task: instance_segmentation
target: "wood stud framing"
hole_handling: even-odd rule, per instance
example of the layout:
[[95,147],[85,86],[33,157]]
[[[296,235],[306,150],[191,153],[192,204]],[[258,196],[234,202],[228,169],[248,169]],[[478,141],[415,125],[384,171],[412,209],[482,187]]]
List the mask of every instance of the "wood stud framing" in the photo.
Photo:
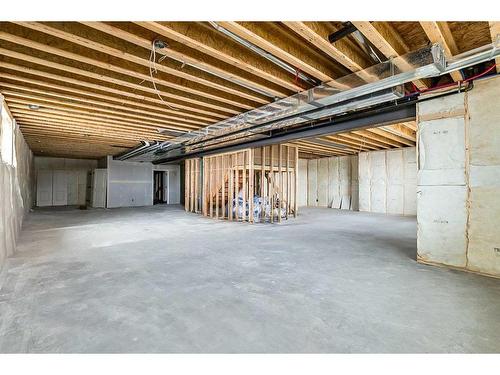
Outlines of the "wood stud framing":
[[290,144],[276,145],[223,154],[207,156],[200,158],[185,160],[185,210],[189,212],[200,213],[205,216],[232,221],[261,222],[280,222],[292,215],[297,216],[297,205],[296,192],[298,183],[296,173],[298,166],[298,147]]

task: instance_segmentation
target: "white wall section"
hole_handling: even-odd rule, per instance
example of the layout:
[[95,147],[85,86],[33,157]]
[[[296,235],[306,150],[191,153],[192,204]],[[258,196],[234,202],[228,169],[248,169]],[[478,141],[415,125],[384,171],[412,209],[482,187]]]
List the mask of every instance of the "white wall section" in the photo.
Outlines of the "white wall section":
[[168,172],[169,187],[169,204],[180,204],[180,165],[160,165],[154,166],[149,162],[134,162],[114,160],[111,156],[108,156],[107,169],[108,173],[107,190],[107,208],[138,206],[145,206],[153,204],[153,170],[162,170]]

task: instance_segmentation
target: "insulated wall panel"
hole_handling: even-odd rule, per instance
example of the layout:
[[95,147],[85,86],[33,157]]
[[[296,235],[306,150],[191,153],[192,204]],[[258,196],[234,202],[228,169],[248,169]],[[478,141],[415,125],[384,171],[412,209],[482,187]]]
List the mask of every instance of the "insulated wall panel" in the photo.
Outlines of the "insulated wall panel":
[[401,149],[367,152],[359,153],[358,173],[359,193],[359,210],[363,211],[403,215],[416,215],[416,178],[417,174],[416,163],[416,147],[408,147]]
[[298,206],[307,206],[308,202],[308,161],[304,159],[298,159],[298,190],[297,194]]
[[328,207],[329,189],[329,165],[328,158],[322,158],[318,160],[317,182],[318,196],[318,206],[323,207]]
[[500,86],[498,76],[475,82],[474,89],[464,94],[448,96],[447,105],[443,105],[443,100],[434,99],[418,105],[419,131],[419,168],[418,183],[419,197],[417,215],[419,225],[418,236],[418,258],[428,262],[454,266],[489,275],[500,276],[500,183],[500,113],[500,106],[491,105],[491,98],[500,97]]
[[328,207],[335,208],[339,209],[341,203],[340,188],[339,163],[339,157],[332,157],[328,158],[329,170],[329,187]]
[[371,192],[370,184],[371,178],[370,157],[370,153],[366,152],[358,153],[358,172],[359,206],[359,210],[369,212],[371,207],[370,202],[370,190]]
[[318,159],[313,159],[308,161],[308,206],[317,206],[318,204]]
[[465,230],[467,219],[466,201],[467,189],[465,186],[420,186],[418,189],[417,216],[418,230],[417,237],[418,255],[420,259],[427,261],[441,263],[459,267],[464,267],[466,263],[466,251],[467,241]]

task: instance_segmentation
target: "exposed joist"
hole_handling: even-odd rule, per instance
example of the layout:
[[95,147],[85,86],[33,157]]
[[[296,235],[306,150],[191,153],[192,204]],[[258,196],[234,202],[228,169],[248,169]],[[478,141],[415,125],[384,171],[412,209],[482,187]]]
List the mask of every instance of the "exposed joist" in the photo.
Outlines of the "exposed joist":
[[392,141],[394,141],[407,146],[415,146],[415,142],[389,132],[380,128],[370,128],[372,129],[367,129],[368,132],[376,134]]
[[[451,32],[446,22],[422,21],[420,24],[424,30],[427,36],[432,43],[439,43],[443,48],[445,54],[448,58],[453,56],[459,54],[459,51],[453,37]],[[463,79],[459,71],[455,71],[450,74],[454,81],[459,81]]]
[[328,39],[328,31],[318,22],[302,22],[291,21],[283,23],[288,27],[295,32],[300,35],[305,39],[351,71],[355,72],[363,69],[367,67],[367,62],[358,56],[352,51],[346,48],[339,48],[338,45],[330,43]]
[[[284,74],[278,74],[278,69],[266,69],[254,66],[250,61],[244,61],[232,55],[224,46],[223,42],[217,45],[214,42],[214,38],[202,32],[198,33],[199,40],[192,38],[173,28],[173,23],[169,23],[170,26],[157,22],[134,22],[137,24],[158,34],[201,52],[235,67],[241,69],[271,82],[282,87],[295,92],[304,90],[301,87],[293,83],[291,79],[287,80],[283,78]],[[221,51],[225,48],[225,52]]]
[[[2,67],[48,78],[89,88],[137,99],[143,101],[148,101],[163,106],[163,108],[175,111],[181,115],[188,116],[188,113],[181,111],[180,109],[221,119],[227,118],[229,116],[219,113],[194,107],[177,104],[173,107],[166,104],[158,98],[138,94],[133,91],[126,91],[121,89],[117,89],[107,86],[93,83],[83,80],[37,70],[33,68],[21,66],[13,64],[0,62],[0,67]],[[105,82],[124,86],[138,90],[155,93],[153,89],[134,84],[93,73],[88,73],[83,70],[49,62],[23,54],[0,48],[0,53],[18,59],[31,62],[45,66],[52,67],[57,66],[57,69],[63,70],[73,74],[84,75]],[[175,108],[179,108],[178,112]]]
[[[253,81],[234,72],[229,72],[216,66],[171,49],[166,49],[166,51],[158,51],[158,53],[167,57],[194,67],[201,71],[208,73],[226,80],[230,82],[255,91],[264,93],[268,96],[280,97],[284,97],[285,93]],[[105,23],[101,22],[79,22],[85,25],[92,28],[121,39],[128,42],[150,50],[152,41],[148,40],[137,35]]]
[[[210,94],[204,94],[200,91],[181,86],[149,75],[108,63],[53,47],[24,38],[4,32],[0,32],[0,39],[4,40],[44,52],[97,67],[103,69],[135,78],[144,82],[149,82],[153,81],[159,86],[157,90],[124,80],[106,76],[66,65],[47,61],[43,64],[40,64],[39,59],[32,57],[26,60],[32,62],[35,58],[39,64],[70,72],[91,78],[98,79],[124,86],[133,87],[138,90],[145,91],[154,94],[160,94],[171,106],[185,109],[192,110],[191,104],[233,114],[239,113],[242,109],[232,109],[220,104],[215,104],[210,101],[201,100],[190,97],[161,90],[161,86],[169,87],[177,90],[183,92],[205,96],[211,100],[216,100],[232,106],[247,109],[251,109],[254,107]],[[182,104],[182,101],[189,104]]]
[[392,124],[394,125],[389,125],[381,127],[381,129],[385,130],[390,133],[394,134],[411,141],[416,143],[416,133],[412,130],[400,124]]
[[[179,114],[179,112],[165,107],[151,105],[138,101],[129,100],[122,97],[118,97],[100,94],[93,91],[82,90],[67,86],[58,85],[50,82],[28,78],[23,75],[14,75],[0,71],[0,77],[19,82],[46,88],[52,90],[59,90],[55,91],[44,90],[44,95],[62,97],[59,91],[69,92],[77,95],[83,100],[87,101],[89,97],[100,99],[102,100],[102,105],[111,106],[109,102],[120,103],[119,107],[127,104],[127,111],[142,113],[158,117],[175,120],[180,123],[205,124],[214,122],[214,119],[193,114]],[[21,72],[40,76],[45,78],[43,72],[16,65],[3,63],[0,60],[0,66],[9,69]],[[33,90],[33,86],[29,86],[18,89]],[[57,79],[61,77],[57,76],[51,76],[47,75],[47,78]],[[132,98],[141,100],[141,96]],[[105,87],[100,91],[107,91]],[[134,108],[139,107],[144,109]]]
[[322,66],[312,61],[305,62],[305,61],[286,51],[291,47],[283,43],[278,44],[278,41],[271,42],[258,34],[258,24],[250,22],[246,22],[244,27],[241,23],[235,22],[218,22],[218,24],[233,33],[273,55],[317,79],[324,82],[332,80],[335,78],[331,74],[327,74]]
[[[199,89],[191,88],[185,85],[180,85],[163,80],[157,81],[169,87],[209,98],[209,99],[218,100],[233,105],[239,106],[243,105],[243,108],[249,109],[255,107],[257,103],[266,104],[268,101],[256,96],[251,96],[244,94],[240,91],[228,88],[210,81],[205,80],[165,66],[160,63],[155,63],[156,69],[172,76],[178,77],[204,85]],[[52,36],[68,41],[93,50],[150,68],[151,64],[150,60],[126,52],[79,36],[38,22],[16,22],[21,26],[45,33]],[[211,94],[214,89],[219,90],[224,93],[229,93],[234,96],[251,100],[255,103],[237,101],[227,96],[215,95]]]
[[[354,26],[383,54],[386,58],[394,58],[407,53],[411,51],[403,40],[391,26],[385,22],[378,22],[376,26],[368,21],[353,21]],[[407,71],[412,67],[404,61],[396,60],[396,65]],[[414,82],[419,89],[424,89],[428,87],[421,79]]]
[[[496,43],[500,42],[500,22],[496,21],[490,21],[489,24],[490,33],[492,42]],[[500,57],[495,58],[497,74],[498,73],[500,73]]]
[[[179,130],[190,129],[197,129],[202,122],[186,123],[177,119],[173,122],[160,118],[155,117],[153,113],[148,116],[135,114],[135,112],[129,114],[129,108],[108,103],[105,103],[62,94],[52,93],[41,90],[15,85],[0,81],[0,91],[4,96],[9,97],[12,101],[15,98],[23,98],[28,100],[32,103],[42,105],[47,102],[87,109],[99,112],[103,112],[118,115],[124,118],[136,119],[164,126],[171,124],[177,125],[182,124]],[[15,89],[17,91],[6,90],[4,87]],[[53,99],[54,97],[61,99]],[[115,109],[108,109],[110,108],[117,108]]]

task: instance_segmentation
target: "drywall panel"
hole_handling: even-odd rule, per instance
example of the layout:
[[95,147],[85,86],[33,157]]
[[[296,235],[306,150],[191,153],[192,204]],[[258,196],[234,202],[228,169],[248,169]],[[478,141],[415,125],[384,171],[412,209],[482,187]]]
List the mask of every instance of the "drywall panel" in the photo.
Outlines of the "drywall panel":
[[47,157],[35,156],[34,161],[35,170],[46,169],[81,169],[90,170],[98,167],[98,161],[91,159],[75,159],[65,158]]
[[107,199],[107,208],[153,205],[153,171],[151,163],[130,162],[114,160],[110,156],[108,160]]
[[318,166],[318,159],[313,159],[308,161],[308,206],[318,206],[318,200],[317,198],[318,194],[318,186],[317,182],[318,180],[318,172],[317,174]]
[[91,202],[91,206],[95,208],[105,208],[107,200],[107,169],[100,168],[92,170],[92,184],[91,195],[92,193]]
[[308,202],[308,160],[304,159],[298,159],[298,185],[297,200],[298,206],[307,206]]
[[58,206],[67,205],[67,191],[68,187],[67,176],[67,171],[63,170],[53,170],[53,181],[52,186],[53,190],[52,197],[52,206]]
[[72,170],[68,171],[66,171],[67,177],[67,204],[70,205],[77,205],[78,203],[78,175],[76,171]]
[[37,179],[36,198],[37,206],[41,207],[48,206],[52,206],[53,199],[52,195],[53,195],[53,170],[39,170],[37,174]]
[[420,123],[418,132],[419,152],[419,185],[465,185],[465,121],[463,117],[455,117],[453,118],[445,118],[438,120]]
[[318,160],[317,180],[318,202],[318,206],[323,207],[328,207],[329,189],[329,162],[328,158],[322,158]]
[[417,245],[419,258],[425,261],[446,264],[458,267],[466,267],[466,252],[467,240],[466,236],[467,212],[466,208],[467,190],[466,186],[419,186],[417,196]]

